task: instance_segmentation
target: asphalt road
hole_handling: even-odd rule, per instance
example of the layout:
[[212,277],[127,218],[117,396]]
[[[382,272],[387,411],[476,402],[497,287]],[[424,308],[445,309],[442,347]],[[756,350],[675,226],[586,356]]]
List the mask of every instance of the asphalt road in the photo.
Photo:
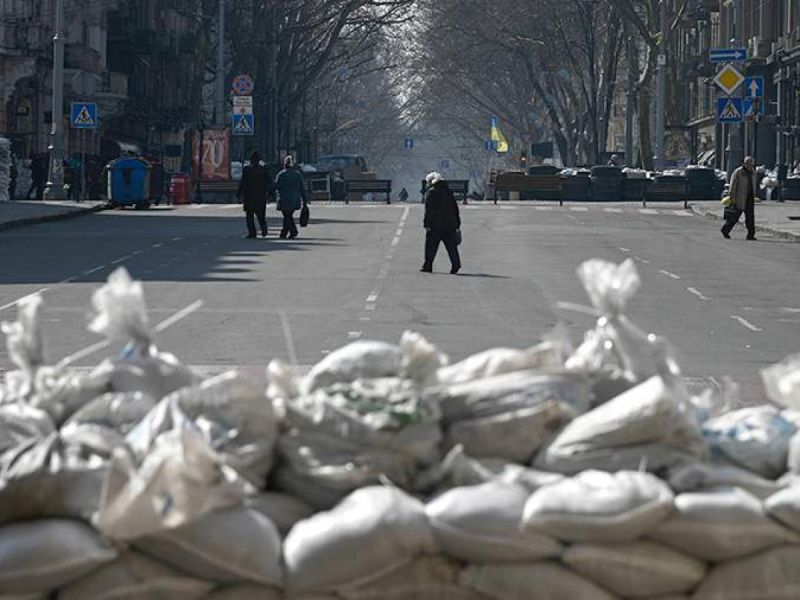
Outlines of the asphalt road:
[[[209,205],[106,212],[69,221],[0,232],[0,320],[12,320],[16,299],[41,290],[46,300],[45,329],[50,359],[59,360],[99,341],[86,328],[92,291],[119,265],[144,282],[152,322],[157,323],[202,300],[204,304],[162,332],[157,339],[159,346],[176,354],[183,362],[212,370],[238,364],[259,372],[272,356],[309,366],[351,339],[366,338],[396,341],[406,328],[419,331],[457,360],[491,346],[527,347],[561,320],[577,342],[593,323],[592,317],[554,307],[558,301],[589,304],[574,272],[581,262],[594,256],[618,262],[633,257],[644,281],[627,314],[641,328],[667,336],[679,350],[684,373],[693,379],[715,383],[728,374],[740,383],[745,403],[763,399],[759,370],[800,349],[800,244],[761,235],[758,243],[745,242],[740,228],[728,242],[717,232],[720,224],[669,206],[641,210],[633,206],[580,206],[480,205],[463,208],[463,274],[451,277],[443,247],[431,275],[419,273],[423,238],[421,205],[386,205],[312,206],[312,224],[295,240],[278,240],[276,214],[270,207],[271,231],[267,239],[245,240],[243,216],[238,207]],[[89,366],[102,359],[107,350],[85,356],[77,364]],[[0,371],[12,368],[4,347],[0,352]]]

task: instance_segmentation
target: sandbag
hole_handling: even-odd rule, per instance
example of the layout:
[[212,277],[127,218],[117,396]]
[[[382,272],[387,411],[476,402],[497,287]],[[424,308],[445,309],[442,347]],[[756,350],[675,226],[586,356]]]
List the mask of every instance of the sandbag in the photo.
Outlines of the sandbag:
[[718,453],[735,464],[769,479],[776,479],[787,471],[787,459],[790,441],[797,431],[797,427],[782,416],[778,407],[764,405],[736,410],[709,420],[704,423],[702,429],[703,435],[708,442],[713,453]]
[[768,398],[780,406],[800,410],[800,353],[789,356],[780,362],[763,369],[761,375]]
[[800,532],[800,486],[797,482],[769,497],[764,503],[764,507],[767,513],[773,518],[796,532]]
[[337,595],[347,600],[426,600],[432,598],[447,600],[460,600],[466,596],[458,596],[457,580],[460,567],[456,562],[441,556],[425,556],[416,559],[364,585],[346,586],[337,590]]
[[706,490],[721,487],[739,487],[752,494],[762,500],[767,498],[784,488],[784,484],[764,478],[756,474],[736,466],[715,464],[693,463],[669,471],[668,480],[671,488],[676,492],[681,493]]
[[785,600],[800,597],[800,546],[780,546],[755,555],[715,566],[700,585],[693,596],[692,600],[780,600]]
[[154,399],[141,392],[113,392],[99,396],[78,410],[65,422],[63,426],[80,425],[98,425],[113,429],[121,434],[125,435],[154,408],[156,403]]
[[113,560],[118,556],[115,550],[105,542],[90,527],[77,521],[57,519],[45,519],[37,521],[7,525],[0,528],[0,593],[25,593],[50,591],[69,583]]
[[662,469],[699,461],[707,450],[695,415],[681,394],[657,375],[651,378],[586,414],[577,417],[562,430],[551,443],[541,450],[533,464],[540,469],[571,474],[588,469],[611,471],[645,469],[656,472]]
[[431,528],[422,503],[398,489],[379,487],[367,487],[354,492],[332,510],[320,513],[295,525],[284,542],[284,558],[288,590],[292,593],[333,590],[346,586],[364,584],[409,562],[420,555],[434,552],[435,544]]
[[109,370],[105,367],[98,367],[87,373],[75,373],[67,371],[63,371],[56,367],[41,367],[37,373],[36,392],[30,400],[30,405],[47,412],[57,425],[63,424],[70,416],[96,398],[112,390]]
[[676,513],[649,532],[649,537],[701,559],[716,562],[736,559],[780,544],[800,542],[800,537],[771,519],[765,512],[763,505],[755,496],[737,488],[719,488],[711,491],[679,494],[675,499]]
[[272,492],[266,491],[253,496],[248,496],[245,500],[245,506],[265,516],[275,525],[279,532],[284,537],[296,523],[313,515],[314,511],[313,507],[296,497],[278,492]]
[[282,592],[274,588],[249,584],[242,584],[221,588],[203,596],[203,600],[284,600],[285,596]]
[[377,341],[360,340],[333,351],[311,369],[303,382],[302,388],[306,393],[341,382],[351,382],[361,378],[375,378],[396,376],[400,368],[401,352],[399,346]]
[[202,597],[212,589],[212,583],[189,577],[150,559],[133,552],[129,552],[59,591],[59,600],[139,600],[145,598],[149,600],[194,600]]
[[543,532],[563,541],[618,543],[632,541],[642,536],[667,517],[673,511],[673,495],[667,485],[654,476],[647,473],[623,471],[611,474],[599,471],[586,471],[570,479],[566,479],[540,489],[533,493],[526,504],[523,516],[523,525],[525,529]]
[[53,433],[55,429],[54,423],[46,412],[22,403],[0,405],[0,457],[7,451],[33,439],[39,439],[44,438]]
[[472,588],[498,600],[564,600],[568,599],[593,600],[616,600],[614,596],[586,578],[563,566],[553,562],[542,562],[530,563],[517,563],[470,565],[460,575],[460,584]]
[[658,595],[692,591],[704,576],[706,571],[705,563],[664,546],[650,541],[639,541],[630,543],[617,545],[596,545],[580,544],[572,546],[565,551],[563,561],[576,571],[618,595],[627,598],[650,598]]
[[438,545],[446,555],[468,562],[532,561],[555,557],[561,553],[561,545],[549,536],[535,531],[523,530],[521,526],[523,511],[530,492],[521,485],[494,481],[481,485],[455,488],[445,492],[427,505],[426,510]]
[[231,583],[250,581],[266,585],[282,586],[283,580],[281,565],[281,538],[274,524],[265,516],[249,508],[238,507],[211,512],[184,526],[141,538],[133,543],[137,549],[189,574],[222,583]]

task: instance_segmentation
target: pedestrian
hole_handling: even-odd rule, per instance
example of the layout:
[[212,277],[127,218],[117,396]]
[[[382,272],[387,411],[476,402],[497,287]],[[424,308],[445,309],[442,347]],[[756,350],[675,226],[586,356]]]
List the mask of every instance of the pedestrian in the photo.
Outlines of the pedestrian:
[[404,186],[399,193],[399,200],[402,202],[407,202],[409,196],[408,192]]
[[730,239],[730,233],[744,212],[747,232],[747,240],[756,241],[755,232],[755,220],[754,209],[756,194],[756,177],[755,162],[753,157],[749,156],[744,159],[743,165],[735,170],[732,174],[729,193],[732,203],[725,214],[726,220],[721,230],[722,234],[726,239]]
[[246,220],[248,232],[246,238],[256,238],[255,219],[257,218],[259,223],[262,237],[267,237],[268,227],[266,217],[266,205],[270,196],[274,195],[274,188],[271,174],[266,166],[262,165],[260,155],[257,151],[252,151],[250,158],[250,164],[244,167],[237,191],[237,198],[243,202],[243,209],[246,214]]
[[458,205],[453,193],[440,173],[432,172],[426,176],[427,188],[425,203],[424,225],[426,233],[425,240],[425,253],[424,264],[419,271],[428,273],[432,272],[433,264],[440,242],[444,243],[451,262],[450,274],[457,274],[461,267],[460,257],[458,250],[461,223]]
[[31,184],[26,195],[26,199],[30,199],[32,193],[35,192],[35,200],[43,200],[45,187],[48,179],[49,163],[49,155],[46,153],[35,154],[31,152],[30,160],[31,180]]
[[308,204],[302,172],[296,169],[293,157],[289,154],[284,160],[284,168],[278,175],[275,182],[277,200],[276,207],[283,215],[283,225],[280,235],[281,240],[287,238],[293,239],[297,237],[298,230],[294,220],[294,212],[300,209]]

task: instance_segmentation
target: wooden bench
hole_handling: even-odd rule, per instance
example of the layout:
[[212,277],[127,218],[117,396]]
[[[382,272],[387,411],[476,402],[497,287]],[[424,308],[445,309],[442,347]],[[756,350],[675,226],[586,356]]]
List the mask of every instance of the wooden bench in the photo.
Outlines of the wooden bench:
[[[461,199],[463,204],[467,204],[467,196],[469,192],[469,188],[470,180],[446,180],[448,186],[456,197]],[[427,193],[427,184],[426,180],[422,180],[421,185],[422,202],[424,202],[426,191]]]
[[200,190],[204,203],[234,203],[238,202],[236,195],[238,188],[239,182],[235,180],[224,180],[222,181],[204,181],[200,183]]
[[391,204],[392,180],[350,180],[345,182],[346,188],[346,198],[345,202],[349,204],[349,195],[352,193],[364,194],[369,193],[377,193],[386,195],[387,204]]
[[494,201],[497,202],[497,192],[501,191],[527,193],[533,195],[535,200],[561,200],[561,189],[563,184],[563,180],[558,174],[550,175],[529,175],[519,172],[503,172],[496,175],[494,186],[495,194]]

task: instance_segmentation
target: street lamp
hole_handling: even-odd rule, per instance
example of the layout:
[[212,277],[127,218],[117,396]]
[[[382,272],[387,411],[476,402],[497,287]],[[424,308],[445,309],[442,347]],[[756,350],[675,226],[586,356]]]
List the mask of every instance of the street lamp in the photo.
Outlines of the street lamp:
[[45,199],[54,200],[61,200],[65,199],[63,162],[64,158],[63,89],[64,65],[64,46],[65,42],[64,25],[64,0],[57,0],[55,14],[55,25],[53,61],[53,81],[51,142],[49,147],[50,159],[48,180],[44,195]]
[[199,135],[198,156],[198,177],[195,196],[195,203],[202,203],[203,201],[201,187],[203,172],[203,152],[204,140],[205,118],[205,110],[201,107],[198,111],[198,123],[197,127]]

